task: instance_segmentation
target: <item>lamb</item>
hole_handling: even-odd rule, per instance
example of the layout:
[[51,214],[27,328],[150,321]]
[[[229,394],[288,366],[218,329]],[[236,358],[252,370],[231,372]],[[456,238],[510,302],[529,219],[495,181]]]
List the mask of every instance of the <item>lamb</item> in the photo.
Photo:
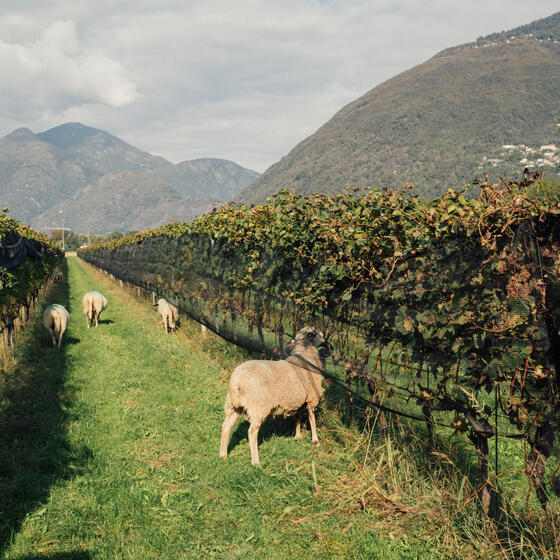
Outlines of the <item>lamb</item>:
[[100,313],[107,307],[107,299],[98,291],[90,291],[85,294],[83,298],[83,310],[86,315],[87,327],[89,328],[95,321],[95,326],[97,327]]
[[168,328],[174,330],[176,326],[176,323],[179,317],[179,312],[177,308],[166,300],[162,298],[157,300],[158,312],[161,315],[166,333],[168,333]]
[[53,346],[61,347],[62,336],[70,319],[70,316],[67,310],[61,304],[52,304],[46,308],[43,314],[43,324],[49,331],[51,335]]
[[261,425],[269,415],[296,415],[296,423],[295,438],[301,437],[301,415],[303,407],[307,407],[313,444],[319,445],[316,429],[314,410],[324,393],[323,382],[324,361],[318,349],[324,350],[326,344],[323,334],[314,327],[305,327],[296,335],[292,354],[285,360],[274,361],[260,360],[247,361],[236,367],[230,378],[229,391],[225,400],[225,419],[222,426],[220,457],[227,457],[227,450],[230,432],[242,411],[250,423],[248,434],[252,465],[259,465],[258,442],[258,433]]

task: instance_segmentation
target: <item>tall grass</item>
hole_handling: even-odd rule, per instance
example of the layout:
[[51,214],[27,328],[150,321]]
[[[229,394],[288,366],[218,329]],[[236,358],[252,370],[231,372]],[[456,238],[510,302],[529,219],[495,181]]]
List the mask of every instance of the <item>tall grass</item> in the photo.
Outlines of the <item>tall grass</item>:
[[[197,325],[184,318],[178,331],[167,336],[152,305],[110,282],[107,276],[70,257],[68,283],[55,287],[45,304],[56,301],[68,305],[72,318],[61,349],[50,348],[38,314],[17,353],[17,368],[2,377],[0,421],[0,556],[6,559],[57,558],[135,559],[246,558],[402,559],[555,558],[555,550],[544,525],[528,524],[522,515],[512,513],[500,524],[485,519],[475,499],[466,503],[473,490],[468,477],[468,461],[458,462],[462,446],[453,439],[440,439],[436,453],[426,447],[423,433],[413,425],[390,419],[389,437],[380,437],[373,411],[363,415],[365,426],[345,425],[343,410],[334,399],[325,399],[319,418],[320,448],[314,448],[307,433],[299,442],[291,437],[293,424],[285,420],[268,421],[261,430],[260,449],[262,468],[251,468],[245,421],[234,427],[228,460],[217,457],[229,371],[247,355],[214,335],[203,337]],[[89,289],[100,289],[110,302],[97,328],[88,329],[81,308],[81,296]]]

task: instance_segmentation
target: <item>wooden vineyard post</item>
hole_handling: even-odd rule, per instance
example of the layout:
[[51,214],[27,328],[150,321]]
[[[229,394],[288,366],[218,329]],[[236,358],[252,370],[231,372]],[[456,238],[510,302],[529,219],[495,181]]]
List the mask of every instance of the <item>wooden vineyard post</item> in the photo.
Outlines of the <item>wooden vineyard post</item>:
[[352,390],[351,385],[351,381],[354,376],[354,373],[352,368],[352,364],[349,363],[345,364],[346,390],[347,392],[348,412],[348,421],[350,425],[354,419],[354,406]]
[[428,442],[431,449],[434,449],[433,425],[433,423],[431,412],[431,408],[429,404],[424,404],[422,407],[422,413],[426,423],[427,432],[428,436]]
[[249,346],[252,347],[253,342],[253,338],[254,324],[252,316],[248,319],[248,336]]
[[[284,333],[284,328],[282,323],[280,322],[280,324],[277,329],[278,342],[278,346],[279,354],[283,356],[284,350],[284,339],[283,341]],[[279,320],[281,321],[282,319]]]
[[477,485],[480,490],[479,494],[484,510],[486,514],[491,514],[491,498],[490,489],[488,486],[488,471],[489,457],[488,438],[482,433],[475,432],[474,437],[474,443],[477,455],[478,463]]
[[491,517],[495,517],[497,513],[498,496],[494,486],[490,486],[488,480],[489,458],[489,450],[488,439],[495,435],[493,428],[487,420],[483,418],[477,418],[474,412],[470,411],[466,411],[465,416],[472,426],[472,431],[470,438],[475,447],[478,463],[477,488],[484,512]]
[[[371,395],[371,399],[374,405],[381,405],[379,398],[377,385],[377,381],[373,377],[369,377],[367,383],[369,391]],[[379,408],[377,410],[379,421],[380,430],[383,437],[386,438],[387,436],[387,424],[385,415],[383,410]]]
[[545,487],[544,479],[546,462],[551,452],[554,439],[554,434],[552,426],[548,422],[537,425],[534,441],[531,442],[531,448],[525,463],[525,471],[530,480],[532,485],[536,492],[537,497],[546,514],[554,524],[557,519],[557,513],[550,502]]
[[230,302],[230,313],[231,323],[232,337],[234,341],[238,342],[237,333],[237,324],[238,312],[237,301],[238,301],[237,297],[237,293],[233,291],[231,295]]
[[[431,449],[435,448],[434,447],[433,426],[432,413],[430,403],[425,400],[422,406],[422,414],[425,420],[428,437],[428,442]],[[424,366],[424,361],[425,360],[421,359],[417,375],[417,382],[420,390],[422,390],[421,381],[421,373]],[[428,366],[426,369],[426,390],[429,394],[430,390],[430,365],[428,362]]]

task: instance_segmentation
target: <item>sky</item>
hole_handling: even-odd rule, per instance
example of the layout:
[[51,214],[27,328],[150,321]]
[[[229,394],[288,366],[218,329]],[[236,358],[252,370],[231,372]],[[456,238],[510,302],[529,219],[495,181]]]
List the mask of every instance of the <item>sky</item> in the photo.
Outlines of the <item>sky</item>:
[[495,32],[507,30],[553,14],[559,9],[558,0],[469,0],[233,0],[0,0],[0,138],[18,127],[26,127],[37,133],[67,122],[78,122],[106,131],[147,152],[163,156],[173,163],[204,157],[225,158],[261,173],[331,118],[341,108],[384,81],[424,61],[444,49]]

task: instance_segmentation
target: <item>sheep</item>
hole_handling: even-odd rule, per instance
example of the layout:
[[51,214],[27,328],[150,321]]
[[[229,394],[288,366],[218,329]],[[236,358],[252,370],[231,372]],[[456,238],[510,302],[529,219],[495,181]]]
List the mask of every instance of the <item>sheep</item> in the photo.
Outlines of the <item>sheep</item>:
[[177,308],[166,300],[162,298],[158,299],[156,304],[158,308],[158,313],[161,315],[166,333],[168,333],[168,328],[174,330],[179,317],[179,312]]
[[100,313],[107,307],[107,299],[98,291],[89,291],[83,297],[83,310],[86,315],[87,327],[89,328],[95,321],[95,326],[97,327]]
[[58,268],[57,268],[53,270],[53,279],[58,282],[63,280],[63,275],[62,271]]
[[67,310],[61,304],[52,304],[46,308],[43,314],[43,324],[49,331],[51,335],[53,346],[61,347],[62,336],[70,319],[70,316]]
[[319,353],[319,346],[322,351],[326,344],[323,334],[314,327],[305,327],[297,334],[293,343],[293,353],[287,359],[278,361],[260,360],[250,360],[236,367],[231,376],[224,407],[225,417],[222,427],[220,457],[226,457],[230,432],[242,411],[250,424],[248,435],[252,465],[259,465],[258,442],[258,433],[261,425],[268,416],[277,415],[296,415],[295,438],[301,437],[301,415],[303,407],[307,407],[313,444],[319,445],[316,429],[314,410],[318,404],[325,390],[322,384],[324,367],[323,352]]

